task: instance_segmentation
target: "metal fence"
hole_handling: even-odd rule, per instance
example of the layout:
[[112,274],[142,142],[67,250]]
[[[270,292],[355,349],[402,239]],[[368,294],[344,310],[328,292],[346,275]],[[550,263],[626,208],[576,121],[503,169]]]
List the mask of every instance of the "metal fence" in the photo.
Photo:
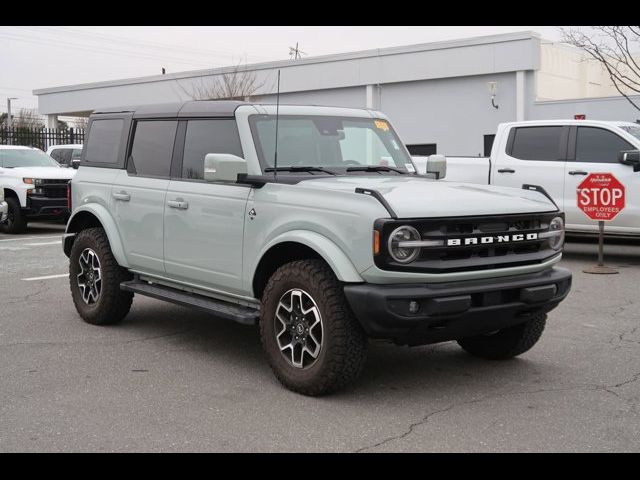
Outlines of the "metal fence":
[[85,137],[85,131],[81,129],[67,128],[69,129],[53,129],[45,128],[39,129],[17,128],[8,129],[5,127],[0,127],[0,145],[18,145],[35,147],[46,151],[50,146],[64,144],[83,144]]

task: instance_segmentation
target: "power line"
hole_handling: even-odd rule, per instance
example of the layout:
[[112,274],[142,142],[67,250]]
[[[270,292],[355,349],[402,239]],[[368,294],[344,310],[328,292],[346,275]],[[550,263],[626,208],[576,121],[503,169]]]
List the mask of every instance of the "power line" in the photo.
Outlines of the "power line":
[[[144,41],[122,36],[84,31],[60,27],[39,27],[11,26],[17,29],[31,31],[38,33],[47,33],[59,36],[73,36],[92,39],[92,41],[106,42],[114,44],[132,46],[140,48],[150,48],[164,52],[171,50],[182,55],[188,54],[203,57],[233,57],[233,53],[227,51],[188,47],[181,45]],[[260,60],[261,57],[251,56]]]
[[36,39],[34,38],[21,36],[16,34],[6,34],[0,33],[0,38],[6,38],[12,40],[41,45],[44,45],[55,48],[62,46],[94,53],[100,53],[121,56],[126,56],[151,60],[161,60],[188,65],[195,66],[193,65],[210,67],[213,65],[203,62],[185,61],[179,58],[173,57],[139,53],[128,51],[95,46],[91,47],[85,47],[72,43],[56,40],[56,44],[52,44],[50,39],[48,40],[41,38]]

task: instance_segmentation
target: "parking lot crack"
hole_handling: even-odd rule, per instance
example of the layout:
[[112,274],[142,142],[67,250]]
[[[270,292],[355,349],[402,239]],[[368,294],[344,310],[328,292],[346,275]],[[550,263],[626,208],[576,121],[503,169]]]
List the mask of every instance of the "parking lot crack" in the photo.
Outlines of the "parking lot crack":
[[640,377],[640,372],[631,380],[625,381],[620,384],[611,386],[596,385],[592,384],[552,388],[546,388],[531,390],[508,392],[485,396],[480,398],[452,404],[444,408],[430,412],[419,420],[410,424],[404,432],[387,437],[373,444],[362,447],[354,451],[354,453],[361,453],[410,436],[420,426],[427,424],[432,417],[438,414],[448,412],[458,407],[476,404],[489,400],[493,400],[506,397],[521,395],[527,395],[543,393],[548,393],[568,391],[606,391],[618,397],[620,396],[615,392],[608,389],[613,388],[638,380]]

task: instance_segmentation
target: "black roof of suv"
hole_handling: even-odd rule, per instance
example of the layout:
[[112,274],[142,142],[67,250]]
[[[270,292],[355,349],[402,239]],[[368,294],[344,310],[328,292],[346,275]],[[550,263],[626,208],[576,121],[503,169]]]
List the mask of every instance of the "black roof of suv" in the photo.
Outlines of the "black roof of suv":
[[133,106],[102,108],[97,109],[92,113],[97,114],[130,113],[134,113],[135,117],[139,118],[165,116],[189,117],[206,116],[232,117],[237,107],[247,103],[242,101],[220,100],[203,100],[201,101],[190,101]]

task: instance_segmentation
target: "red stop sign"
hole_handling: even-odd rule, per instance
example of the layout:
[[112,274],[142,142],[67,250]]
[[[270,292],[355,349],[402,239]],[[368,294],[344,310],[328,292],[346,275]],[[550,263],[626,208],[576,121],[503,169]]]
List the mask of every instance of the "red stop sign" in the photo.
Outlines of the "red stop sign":
[[590,219],[600,221],[611,221],[625,208],[625,187],[610,173],[591,173],[580,183],[577,189],[577,205]]

